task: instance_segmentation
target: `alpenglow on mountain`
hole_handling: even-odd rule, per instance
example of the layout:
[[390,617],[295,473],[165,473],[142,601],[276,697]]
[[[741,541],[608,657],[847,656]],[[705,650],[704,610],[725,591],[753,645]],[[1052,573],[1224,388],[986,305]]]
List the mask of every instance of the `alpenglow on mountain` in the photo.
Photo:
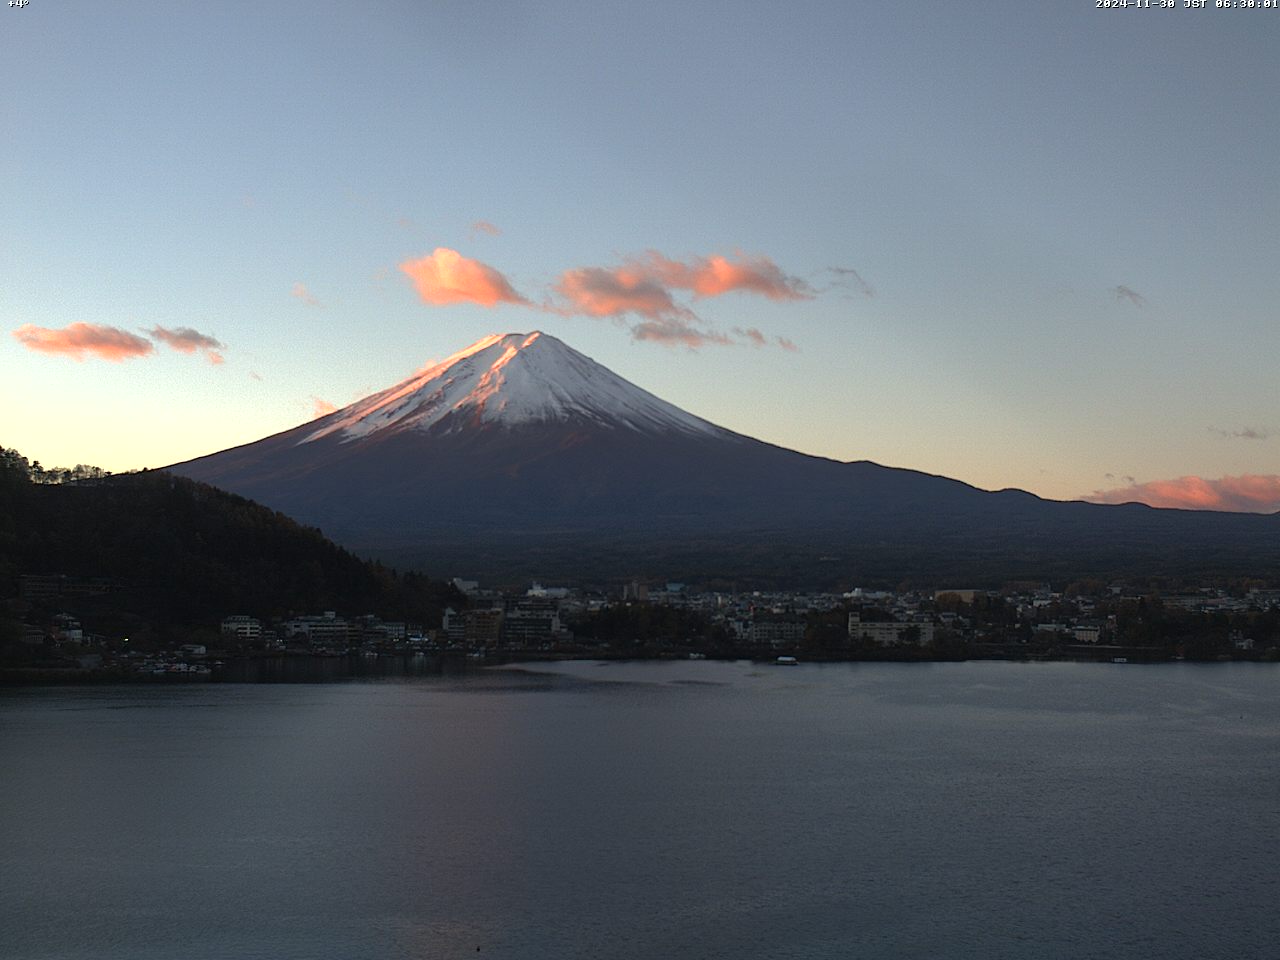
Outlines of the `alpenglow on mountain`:
[[331,414],[303,443],[336,434],[344,440],[364,438],[381,431],[401,429],[456,431],[483,425],[517,427],[538,423],[558,422],[650,433],[672,432],[711,435],[728,433],[635,386],[557,339],[540,332],[528,334],[489,335],[438,364],[434,364],[398,384]]
[[516,580],[540,576],[595,580],[634,576],[703,581],[827,585],[902,581],[968,583],[1141,573],[1250,572],[1280,560],[1280,518],[1046,501],[1016,489],[989,493],[947,478],[860,461],[845,463],[795,452],[721,428],[656,397],[546,333],[492,335],[376,394],[283,433],[167,468],[269,505],[363,553],[430,573]]

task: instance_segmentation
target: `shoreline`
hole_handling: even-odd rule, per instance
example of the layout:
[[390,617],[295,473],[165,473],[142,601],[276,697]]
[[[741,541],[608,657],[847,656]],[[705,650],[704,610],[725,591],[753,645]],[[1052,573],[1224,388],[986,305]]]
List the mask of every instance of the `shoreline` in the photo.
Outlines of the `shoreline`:
[[1105,648],[1087,656],[1074,651],[1069,655],[1046,655],[1029,651],[1020,657],[1007,652],[978,652],[965,656],[932,657],[912,656],[815,656],[796,651],[740,651],[721,654],[660,652],[650,655],[635,651],[571,651],[519,650],[488,651],[480,658],[461,651],[422,653],[380,653],[372,657],[362,653],[336,654],[283,653],[266,656],[230,657],[192,669],[139,672],[120,664],[97,667],[0,667],[0,688],[70,685],[126,685],[312,683],[342,683],[356,681],[458,675],[511,664],[589,661],[645,662],[749,661],[772,666],[782,657],[793,657],[795,665],[843,663],[918,663],[922,664],[980,662],[1043,663],[1095,663],[1120,666],[1177,664],[1278,663],[1263,656],[1192,659],[1167,655],[1165,651],[1142,648]]

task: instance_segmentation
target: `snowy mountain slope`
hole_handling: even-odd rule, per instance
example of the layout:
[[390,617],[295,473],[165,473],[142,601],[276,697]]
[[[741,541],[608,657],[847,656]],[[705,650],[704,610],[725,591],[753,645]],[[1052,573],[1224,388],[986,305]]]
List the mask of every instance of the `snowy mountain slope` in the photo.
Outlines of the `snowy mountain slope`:
[[388,389],[361,400],[325,418],[324,424],[300,440],[304,443],[336,435],[345,442],[367,437],[380,431],[408,429],[427,431],[445,423],[451,432],[479,422],[510,427],[542,422],[579,422],[646,433],[669,431],[698,436],[734,435],[639,388],[555,338],[537,331],[527,334],[489,335],[463,350]]

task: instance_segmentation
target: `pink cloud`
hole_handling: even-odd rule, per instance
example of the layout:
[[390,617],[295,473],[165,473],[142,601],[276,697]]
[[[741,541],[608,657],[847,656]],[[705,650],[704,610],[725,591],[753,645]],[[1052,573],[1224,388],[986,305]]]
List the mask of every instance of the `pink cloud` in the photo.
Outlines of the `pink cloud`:
[[529,305],[529,301],[514,290],[511,285],[499,271],[479,261],[463,257],[456,251],[441,247],[428,256],[400,264],[398,268],[410,278],[424,302],[433,305],[443,305],[465,302],[491,307],[500,302],[506,302]]
[[335,405],[328,401],[313,395],[311,398],[313,419],[318,419],[334,412],[338,409]]
[[147,339],[115,327],[77,322],[59,330],[24,324],[11,334],[27,349],[51,354],[67,356],[82,362],[88,355],[113,362],[121,362],[126,359],[151,354],[155,346]]
[[225,361],[220,351],[225,347],[216,338],[201,333],[189,327],[181,327],[170,330],[159,325],[145,332],[176,351],[187,354],[203,351],[208,361],[214,365],[220,365]]
[[632,313],[654,320],[665,317],[682,317],[692,319],[691,312],[675,303],[669,291],[659,282],[639,271],[626,267],[611,268],[586,267],[564,272],[555,290],[571,304],[568,312],[597,317],[611,317]]
[[691,290],[697,297],[714,297],[733,291],[751,292],[773,300],[811,299],[813,294],[802,280],[787,276],[770,258],[762,256],[748,257],[740,255],[736,262],[720,255],[692,258],[685,262],[673,260],[655,251],[650,251],[630,265],[669,287]]
[[319,307],[323,305],[320,302],[308,289],[302,282],[297,282],[292,286],[291,295],[309,306]]
[[1141,502],[1156,507],[1225,511],[1269,513],[1280,511],[1280,475],[1243,475],[1210,479],[1193,476],[1186,476],[1171,480],[1153,481],[1094,493],[1081,499],[1099,503]]
[[[643,319],[629,328],[634,339],[697,348],[711,344],[730,345],[734,342],[726,335],[707,328],[692,310],[676,301],[673,290],[690,290],[697,298],[718,296],[731,291],[751,292],[775,300],[805,299],[812,296],[805,282],[786,276],[768,257],[740,257],[735,261],[718,255],[691,258],[686,261],[673,260],[654,250],[612,267],[584,267],[564,272],[553,289],[566,304],[550,308],[566,314],[619,318],[631,314]],[[760,330],[735,328],[735,335],[754,346],[766,346],[769,340]]]
[[813,295],[803,281],[786,275],[767,257],[741,257],[736,262],[719,255],[691,258],[687,261],[674,260],[656,251],[649,251],[642,256],[630,258],[618,267],[585,267],[565,272],[555,290],[570,301],[572,311],[594,316],[615,316],[630,312],[649,318],[677,316],[692,317],[692,312],[676,303],[671,290],[690,290],[697,297],[714,297],[733,291],[751,292],[774,300],[810,299]]
[[[674,260],[654,250],[616,266],[588,266],[564,271],[552,288],[555,300],[538,305],[519,294],[497,269],[447,248],[438,248],[428,256],[400,264],[398,268],[412,280],[423,302],[435,305],[468,302],[486,306],[507,302],[570,316],[574,315],[619,319],[633,317],[629,329],[634,339],[697,348],[710,344],[731,345],[735,342],[724,334],[709,328],[690,308],[677,300],[672,291],[688,290],[697,298],[718,296],[731,291],[749,292],[775,300],[807,299],[814,295],[804,281],[788,276],[768,257],[738,255],[734,260],[720,255]],[[756,328],[734,330],[737,337],[756,346],[767,346],[771,339]],[[476,221],[472,230],[494,234],[501,232],[487,221]],[[782,349],[796,349],[786,338],[775,338]]]
[[619,318],[626,314],[635,314],[643,319],[628,328],[636,341],[657,343],[667,346],[683,346],[693,351],[709,345],[732,346],[732,341],[722,333],[699,327],[700,321],[693,312],[675,302],[670,292],[659,282],[628,266],[613,268],[587,267],[565,272],[555,289],[571,305],[560,312],[590,316]]
[[794,342],[787,338],[779,336],[776,339],[777,344],[784,350],[791,352],[798,352],[799,348]]
[[474,232],[483,233],[493,236],[501,235],[502,232],[500,228],[490,222],[483,220],[478,220],[471,225]]

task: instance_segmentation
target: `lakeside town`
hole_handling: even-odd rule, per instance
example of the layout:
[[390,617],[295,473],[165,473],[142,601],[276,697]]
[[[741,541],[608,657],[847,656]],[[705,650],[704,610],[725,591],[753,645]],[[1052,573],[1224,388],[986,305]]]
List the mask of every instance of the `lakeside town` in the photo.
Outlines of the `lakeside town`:
[[931,591],[854,589],[843,593],[788,591],[708,591],[680,583],[633,580],[610,592],[534,583],[519,591],[486,589],[474,580],[452,580],[459,602],[446,608],[437,623],[385,619],[377,613],[323,610],[270,619],[230,610],[220,621],[182,635],[146,641],[96,632],[94,623],[61,609],[76,598],[111,589],[109,583],[63,576],[22,576],[10,611],[22,617],[20,633],[4,646],[0,677],[10,682],[72,680],[208,680],[245,678],[228,665],[285,658],[449,658],[480,664],[568,658],[731,658],[779,662],[861,660],[1077,660],[1125,663],[1185,660],[1280,660],[1280,590],[1247,583],[1160,591],[1120,582],[1079,581],[1057,589],[1048,584],[1014,583],[997,590],[942,588]]

